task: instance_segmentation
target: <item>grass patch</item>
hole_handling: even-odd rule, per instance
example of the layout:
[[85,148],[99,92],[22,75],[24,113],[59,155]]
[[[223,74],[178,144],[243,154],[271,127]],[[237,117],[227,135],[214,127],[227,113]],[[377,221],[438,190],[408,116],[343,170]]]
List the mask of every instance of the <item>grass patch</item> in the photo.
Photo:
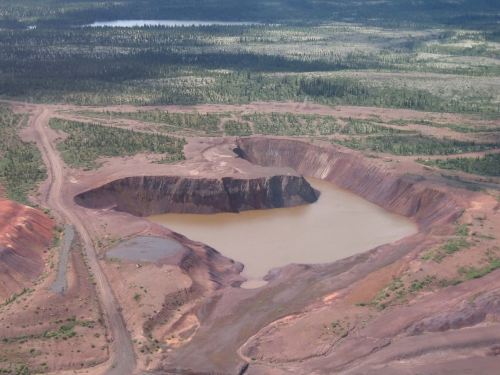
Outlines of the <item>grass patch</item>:
[[410,293],[414,293],[423,289],[429,286],[436,278],[436,276],[427,276],[422,280],[415,279],[411,284],[408,290]]
[[444,259],[465,248],[469,248],[475,244],[469,242],[464,238],[460,238],[458,239],[451,239],[445,244],[438,248],[437,250],[431,251],[424,255],[421,259],[425,261],[433,261],[439,263]]
[[457,234],[457,235],[462,236],[468,236],[469,234],[469,229],[467,224],[458,224],[458,222],[456,226]]
[[[77,325],[78,326],[90,328],[94,328],[95,322],[93,321],[77,321],[74,317],[66,319],[66,323],[61,324],[57,330],[43,332],[43,333],[9,338],[5,337],[2,341],[5,343],[14,342],[25,343],[32,339],[52,339],[50,338],[66,340],[77,335],[74,329]],[[58,324],[62,323],[61,319],[54,322],[54,323]]]
[[455,278],[450,280],[446,279],[443,279],[438,281],[438,286],[441,287],[445,287],[457,285],[463,282],[463,280],[458,278]]
[[497,254],[490,250],[487,250],[485,254],[486,258],[483,260],[488,263],[486,266],[482,267],[468,266],[459,268],[458,273],[466,279],[469,280],[480,278],[486,275],[499,268],[500,268],[500,259]]

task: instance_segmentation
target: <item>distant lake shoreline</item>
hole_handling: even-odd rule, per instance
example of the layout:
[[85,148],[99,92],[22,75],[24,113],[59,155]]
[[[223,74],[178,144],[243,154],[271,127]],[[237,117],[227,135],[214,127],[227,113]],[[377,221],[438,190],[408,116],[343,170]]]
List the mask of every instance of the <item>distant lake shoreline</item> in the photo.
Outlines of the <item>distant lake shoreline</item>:
[[229,26],[235,26],[256,25],[261,24],[256,22],[239,22],[217,21],[184,20],[117,20],[113,21],[96,22],[85,26],[98,27],[130,27],[153,26],[181,27],[202,26],[218,25]]

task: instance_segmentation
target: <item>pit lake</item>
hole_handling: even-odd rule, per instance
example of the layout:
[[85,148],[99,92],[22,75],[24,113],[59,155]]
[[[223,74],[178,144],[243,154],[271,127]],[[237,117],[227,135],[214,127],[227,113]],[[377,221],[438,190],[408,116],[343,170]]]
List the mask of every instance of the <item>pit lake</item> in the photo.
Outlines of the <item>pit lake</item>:
[[218,21],[180,20],[117,20],[113,21],[96,22],[86,26],[97,27],[126,27],[149,26],[158,26],[177,27],[181,27],[217,25],[227,25],[231,26],[238,25],[253,25],[258,23],[250,22],[234,22]]
[[312,204],[288,208],[246,211],[238,213],[222,213],[210,215],[192,214],[169,214],[150,216],[149,220],[162,225],[191,239],[202,242],[216,249],[227,257],[244,264],[242,275],[249,279],[241,287],[254,288],[266,284],[262,279],[270,269],[294,263],[305,264],[328,263],[368,250],[380,245],[396,241],[417,232],[417,225],[409,219],[386,210],[328,182],[307,178],[312,187],[321,192],[318,201]]

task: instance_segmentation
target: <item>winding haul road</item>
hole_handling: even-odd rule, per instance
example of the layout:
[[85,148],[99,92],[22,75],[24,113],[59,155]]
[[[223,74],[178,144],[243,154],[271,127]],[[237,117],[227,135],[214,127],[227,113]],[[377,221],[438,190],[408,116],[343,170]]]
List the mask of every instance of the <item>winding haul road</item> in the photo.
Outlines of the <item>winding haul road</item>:
[[35,128],[39,135],[42,145],[41,151],[49,162],[52,178],[52,182],[48,196],[48,204],[59,212],[68,222],[74,226],[80,235],[84,243],[89,265],[90,265],[99,293],[99,297],[101,305],[108,319],[110,331],[112,335],[113,344],[110,353],[112,363],[111,368],[106,371],[106,375],[125,375],[133,373],[136,367],[136,360],[132,342],[122,317],[119,311],[118,305],[109,283],[104,274],[97,259],[96,252],[91,237],[80,219],[71,209],[65,206],[61,196],[61,192],[64,176],[63,171],[62,162],[58,154],[54,151],[45,131],[45,129],[49,122],[51,113],[47,108],[42,108],[41,112],[35,115],[34,124]]

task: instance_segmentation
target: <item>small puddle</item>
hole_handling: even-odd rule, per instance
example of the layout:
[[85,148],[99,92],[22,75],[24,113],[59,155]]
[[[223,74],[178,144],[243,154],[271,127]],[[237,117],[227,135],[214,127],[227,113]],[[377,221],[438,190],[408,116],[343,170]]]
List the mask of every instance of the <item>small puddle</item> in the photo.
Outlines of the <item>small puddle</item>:
[[171,239],[154,237],[137,237],[119,244],[106,252],[106,257],[111,258],[129,261],[142,261],[144,262],[160,260],[165,258],[184,255],[185,249],[183,245]]
[[294,263],[305,264],[328,263],[368,250],[380,245],[393,242],[417,232],[417,225],[409,219],[386,210],[328,182],[308,178],[309,183],[322,193],[319,200],[312,204],[289,208],[246,211],[239,213],[223,213],[211,215],[185,214],[169,214],[150,216],[149,220],[162,225],[191,239],[202,242],[216,249],[226,256],[245,265],[242,275],[250,280],[243,284],[243,288],[257,288],[266,284],[262,279],[270,269]]

